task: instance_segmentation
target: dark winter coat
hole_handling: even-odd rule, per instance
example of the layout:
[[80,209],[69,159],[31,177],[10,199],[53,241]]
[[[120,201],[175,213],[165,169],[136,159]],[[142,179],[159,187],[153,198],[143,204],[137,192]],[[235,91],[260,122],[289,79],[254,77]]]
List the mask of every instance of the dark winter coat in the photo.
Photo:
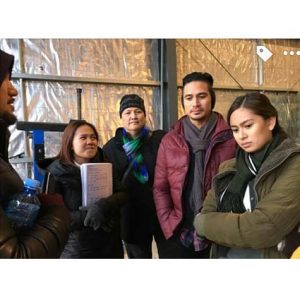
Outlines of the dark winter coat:
[[[79,209],[82,205],[82,192],[80,168],[75,165],[65,163],[57,159],[53,161],[49,159],[41,164],[47,171],[51,173],[55,181],[55,192],[62,194],[65,204],[70,211],[71,219],[71,230],[68,242],[61,257],[64,258],[123,258],[123,251],[119,228],[117,225],[112,232],[107,232],[100,229],[95,232],[93,228],[84,226],[84,220],[87,212]],[[97,156],[90,162],[103,162],[103,157],[102,150],[99,148]]]
[[[168,239],[173,236],[175,231],[180,229],[180,225],[183,219],[183,194],[187,178],[190,160],[190,151],[184,135],[182,120],[184,117],[176,123],[174,127],[162,140],[158,152],[155,171],[154,192],[154,197],[158,218],[165,237]],[[219,165],[224,161],[234,157],[235,154],[236,144],[230,128],[219,113],[218,120],[205,155],[205,162],[203,174],[203,200],[211,186],[212,177],[217,173]],[[199,177],[199,185],[201,181]]]
[[45,207],[42,204],[37,220],[32,228],[16,232],[12,227],[10,222],[6,216],[3,209],[13,195],[21,192],[23,188],[23,183],[20,177],[9,163],[7,159],[8,139],[9,134],[4,121],[0,119],[0,139],[2,140],[0,152],[0,258],[57,258],[61,253],[68,238],[69,226],[69,215],[68,211],[64,206],[58,205],[52,205]]
[[142,243],[148,241],[150,235],[151,237],[156,230],[160,230],[154,204],[152,189],[153,191],[154,171],[157,153],[160,142],[165,132],[161,130],[157,130],[150,133],[140,149],[142,155],[149,174],[149,180],[147,183],[143,184],[138,181],[131,172],[130,172],[123,185],[121,182],[124,174],[129,164],[126,154],[122,147],[123,146],[122,135],[122,128],[118,128],[115,135],[103,148],[104,154],[106,159],[113,164],[114,184],[114,192],[123,192],[128,195],[129,199],[123,206],[121,210],[121,235],[123,240],[129,243]]

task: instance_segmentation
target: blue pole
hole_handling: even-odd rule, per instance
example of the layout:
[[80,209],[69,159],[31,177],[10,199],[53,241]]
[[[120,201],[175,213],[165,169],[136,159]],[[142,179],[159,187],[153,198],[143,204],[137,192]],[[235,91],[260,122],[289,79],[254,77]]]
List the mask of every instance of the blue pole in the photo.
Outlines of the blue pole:
[[38,167],[37,162],[45,158],[44,145],[44,131],[42,130],[33,130],[33,165],[34,179],[39,180],[42,184],[43,180],[43,176]]

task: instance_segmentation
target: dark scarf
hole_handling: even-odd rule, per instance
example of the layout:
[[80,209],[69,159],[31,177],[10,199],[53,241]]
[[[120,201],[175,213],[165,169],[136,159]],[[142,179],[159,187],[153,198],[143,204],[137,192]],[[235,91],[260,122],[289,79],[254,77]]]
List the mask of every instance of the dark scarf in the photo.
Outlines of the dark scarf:
[[148,171],[143,161],[143,156],[139,151],[141,147],[143,144],[143,142],[148,135],[150,130],[145,127],[144,127],[139,135],[139,136],[134,139],[130,139],[127,135],[125,128],[124,127],[122,132],[123,136],[123,148],[125,152],[129,162],[133,169],[133,173],[136,178],[140,183],[145,184],[149,179]]
[[240,148],[239,147],[237,151],[236,166],[236,172],[234,176],[230,182],[220,202],[218,207],[218,211],[225,212],[242,213],[246,211],[243,201],[245,193],[247,186],[256,176],[261,166],[265,160],[269,155],[282,141],[285,137],[279,133],[274,135],[273,139],[260,150],[254,153],[247,153]]
[[189,206],[192,210],[194,214],[199,212],[200,208],[202,207],[203,199],[202,200],[203,193],[202,189],[203,185],[203,177],[205,158],[206,151],[210,142],[211,135],[215,128],[218,119],[218,115],[213,112],[210,117],[207,123],[203,127],[199,129],[190,121],[188,117],[184,118],[183,121],[184,134],[185,138],[189,145],[191,152],[191,156],[188,177],[188,181],[186,191],[186,199],[188,200]]

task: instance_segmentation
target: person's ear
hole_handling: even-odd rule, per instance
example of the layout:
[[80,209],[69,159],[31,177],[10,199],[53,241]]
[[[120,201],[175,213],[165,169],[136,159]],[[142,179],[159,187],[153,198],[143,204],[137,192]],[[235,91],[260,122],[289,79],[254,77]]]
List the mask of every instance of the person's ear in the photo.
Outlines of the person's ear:
[[268,127],[271,132],[275,127],[276,123],[277,120],[275,116],[271,117],[268,119]]

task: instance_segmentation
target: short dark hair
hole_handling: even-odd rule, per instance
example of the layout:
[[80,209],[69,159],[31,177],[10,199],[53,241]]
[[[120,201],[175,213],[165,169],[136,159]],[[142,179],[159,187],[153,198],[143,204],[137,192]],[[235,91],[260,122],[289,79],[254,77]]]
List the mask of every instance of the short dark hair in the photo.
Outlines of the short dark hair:
[[74,154],[72,150],[72,145],[74,138],[76,130],[80,127],[86,125],[92,128],[96,137],[97,141],[99,141],[99,136],[97,130],[94,125],[84,120],[72,120],[67,126],[63,132],[61,148],[57,158],[65,162],[70,164],[74,164]]
[[246,93],[245,95],[237,97],[231,105],[228,111],[227,116],[227,121],[230,126],[230,117],[234,111],[240,108],[246,108],[250,110],[255,114],[262,117],[266,120],[272,117],[276,117],[276,123],[272,133],[276,133],[283,130],[279,124],[278,117],[278,113],[275,107],[271,103],[269,99],[265,94],[258,92],[252,92],[250,93]]
[[215,92],[213,88],[213,84],[214,80],[211,74],[204,72],[193,72],[188,74],[183,78],[182,83],[182,106],[184,107],[183,91],[186,84],[187,84],[194,81],[199,81],[206,82],[208,85],[209,92],[211,97],[211,105],[212,109],[214,108],[216,99]]

